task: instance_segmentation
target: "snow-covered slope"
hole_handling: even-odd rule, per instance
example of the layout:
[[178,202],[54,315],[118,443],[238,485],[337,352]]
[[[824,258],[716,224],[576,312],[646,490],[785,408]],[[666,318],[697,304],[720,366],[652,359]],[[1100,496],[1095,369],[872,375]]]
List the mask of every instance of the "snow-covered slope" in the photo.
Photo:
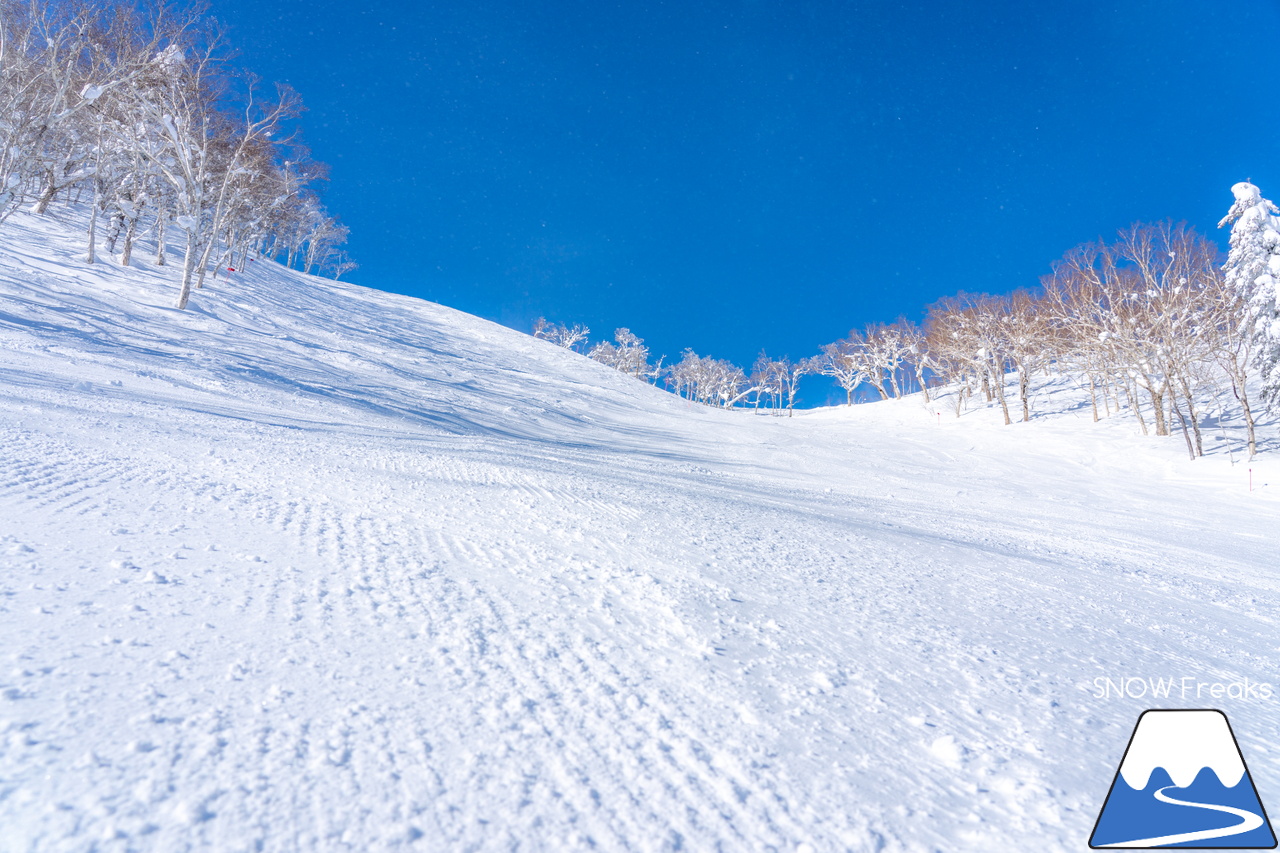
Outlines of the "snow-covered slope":
[[[1090,424],[1066,390],[1039,403],[1054,416],[1003,428],[988,411],[956,419],[912,400],[774,418],[696,408],[583,358],[448,308],[262,266],[198,291],[188,312],[173,311],[173,271],[83,264],[77,237],[55,220],[18,216],[0,226],[0,844],[4,850],[1082,850],[1138,714],[1147,707],[1222,707],[1230,716],[1264,803],[1280,802],[1278,502],[1268,480],[1273,461],[1232,465],[1225,430],[1211,457],[1188,463],[1178,441],[1137,438],[1127,420]],[[1099,678],[1189,678],[1202,695],[1100,699]],[[1270,682],[1274,698],[1210,698],[1213,684]]]

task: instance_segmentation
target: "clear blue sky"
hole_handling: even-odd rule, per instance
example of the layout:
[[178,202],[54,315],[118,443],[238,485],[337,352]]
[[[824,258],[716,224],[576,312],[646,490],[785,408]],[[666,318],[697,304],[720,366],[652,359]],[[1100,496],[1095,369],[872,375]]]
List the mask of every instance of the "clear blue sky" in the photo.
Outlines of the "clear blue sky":
[[[296,87],[309,108],[302,127],[316,157],[333,166],[325,202],[353,231],[349,248],[363,266],[351,280],[444,303],[526,331],[535,317],[588,324],[598,339],[625,325],[671,357],[686,347],[748,366],[760,349],[801,358],[867,322],[920,317],[926,304],[958,290],[1001,292],[1033,285],[1069,247],[1140,220],[1179,219],[1208,233],[1231,204],[1230,184],[1251,177],[1269,197],[1280,198],[1280,108],[1277,104],[1280,5],[1274,0],[1113,0],[1109,2],[880,2],[505,0],[352,3],[327,0],[212,0],[246,68]],[[824,403],[821,384],[805,402]]]

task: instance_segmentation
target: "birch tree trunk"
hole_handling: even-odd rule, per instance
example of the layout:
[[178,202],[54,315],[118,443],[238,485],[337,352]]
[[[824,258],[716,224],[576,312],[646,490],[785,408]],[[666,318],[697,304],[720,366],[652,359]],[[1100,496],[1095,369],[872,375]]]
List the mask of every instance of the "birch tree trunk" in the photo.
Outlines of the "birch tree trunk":
[[165,227],[166,217],[166,213],[163,209],[159,209],[157,215],[157,224],[156,255],[155,264],[158,266],[166,266],[166,231]]
[[191,294],[194,270],[199,252],[198,238],[194,231],[189,231],[187,235],[187,244],[184,261],[184,265],[180,293],[176,307],[181,311],[186,309]]

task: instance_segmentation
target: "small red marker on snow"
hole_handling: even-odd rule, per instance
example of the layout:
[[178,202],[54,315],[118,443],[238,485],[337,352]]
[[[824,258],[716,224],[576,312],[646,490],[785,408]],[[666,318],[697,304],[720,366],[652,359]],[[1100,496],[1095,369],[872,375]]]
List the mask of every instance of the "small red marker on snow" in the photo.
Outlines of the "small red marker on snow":
[[237,270],[236,269],[232,267],[228,267],[227,270],[229,272],[234,272]]

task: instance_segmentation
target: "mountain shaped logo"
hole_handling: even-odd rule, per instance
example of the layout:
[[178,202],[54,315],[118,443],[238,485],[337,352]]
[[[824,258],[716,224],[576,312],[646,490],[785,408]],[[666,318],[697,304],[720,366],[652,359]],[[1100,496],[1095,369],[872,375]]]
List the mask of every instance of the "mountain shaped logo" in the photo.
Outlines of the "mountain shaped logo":
[[1226,716],[1219,710],[1147,710],[1140,716],[1088,843],[1092,849],[1149,848],[1275,849],[1277,841]]

